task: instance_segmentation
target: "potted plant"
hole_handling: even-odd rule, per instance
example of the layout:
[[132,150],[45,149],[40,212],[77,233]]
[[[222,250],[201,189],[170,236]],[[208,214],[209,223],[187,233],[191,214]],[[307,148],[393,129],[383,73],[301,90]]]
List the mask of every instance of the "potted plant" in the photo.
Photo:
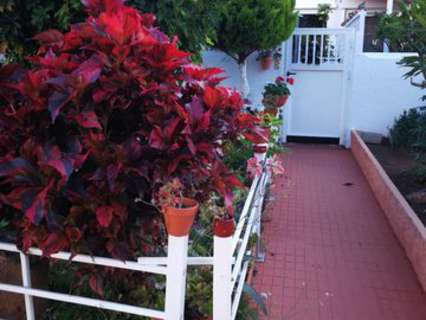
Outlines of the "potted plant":
[[165,184],[159,189],[155,199],[155,204],[160,208],[164,218],[166,227],[168,234],[179,237],[188,235],[199,207],[199,203],[195,200],[183,196],[184,187],[178,178],[175,178]]
[[223,238],[232,236],[235,230],[235,221],[233,215],[230,214],[223,208],[218,207],[217,212],[214,218],[213,225],[213,234],[218,237],[222,237]]
[[280,76],[276,78],[275,83],[270,83],[266,85],[263,94],[263,98],[262,102],[265,108],[265,112],[269,113],[275,116],[277,113],[279,108],[285,104],[287,100],[290,95],[290,91],[285,81],[284,77]]
[[266,70],[270,69],[273,63],[273,59],[272,52],[271,50],[262,50],[258,55],[257,60],[260,61],[261,68],[262,70]]

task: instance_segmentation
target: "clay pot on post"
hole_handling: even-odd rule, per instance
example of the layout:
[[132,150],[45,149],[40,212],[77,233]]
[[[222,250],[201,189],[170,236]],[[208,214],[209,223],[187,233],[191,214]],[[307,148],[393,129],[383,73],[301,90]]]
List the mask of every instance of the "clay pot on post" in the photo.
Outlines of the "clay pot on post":
[[187,236],[188,235],[193,224],[196,213],[198,212],[199,204],[198,202],[192,199],[188,198],[182,198],[182,207],[180,208],[175,207],[165,206],[162,211],[165,221],[165,223],[168,234],[177,237]]
[[254,155],[258,162],[262,162],[266,157],[266,154],[268,150],[268,143],[263,143],[261,144],[255,144],[253,147],[253,149]]
[[273,57],[270,55],[265,55],[267,56],[262,56],[260,59],[260,63],[262,71],[263,70],[269,70],[271,67],[273,63]]
[[223,218],[219,217],[215,217],[214,219],[213,228],[213,232],[215,236],[223,238],[230,237],[234,234],[235,228],[235,222],[233,217]]

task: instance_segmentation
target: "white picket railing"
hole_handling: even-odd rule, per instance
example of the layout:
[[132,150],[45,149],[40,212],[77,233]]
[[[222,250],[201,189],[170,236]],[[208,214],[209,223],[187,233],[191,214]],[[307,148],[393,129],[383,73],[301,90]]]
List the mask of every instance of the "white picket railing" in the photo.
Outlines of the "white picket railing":
[[346,29],[308,28],[297,28],[290,38],[289,52],[290,62],[292,69],[303,68],[313,68],[317,70],[321,68],[326,69],[337,69],[342,67],[345,63],[344,58],[346,47]]
[[125,304],[32,288],[29,255],[42,256],[42,250],[35,248],[30,248],[27,254],[22,253],[14,244],[0,242],[0,250],[18,254],[20,258],[22,279],[22,286],[0,283],[0,291],[24,295],[27,320],[35,320],[33,297],[41,298],[76,304],[135,315],[168,320],[184,320],[186,277],[187,265],[198,266],[213,265],[213,320],[231,320],[235,319],[247,274],[249,262],[245,257],[250,253],[248,246],[251,234],[260,232],[260,222],[265,191],[270,178],[270,175],[264,166],[262,173],[254,178],[234,233],[233,237],[223,238],[214,236],[214,255],[207,257],[188,257],[188,237],[168,237],[168,257],[142,257],[135,261],[123,261],[102,257],[95,257],[87,255],[77,255],[72,257],[70,252],[61,252],[54,254],[52,258],[71,262],[129,270],[162,275],[166,276],[166,289],[165,310],[158,310]]

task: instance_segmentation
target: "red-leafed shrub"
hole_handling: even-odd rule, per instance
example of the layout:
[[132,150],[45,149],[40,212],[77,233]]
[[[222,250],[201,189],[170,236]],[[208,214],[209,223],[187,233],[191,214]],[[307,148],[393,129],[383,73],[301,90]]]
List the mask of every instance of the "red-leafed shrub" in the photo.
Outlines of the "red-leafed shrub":
[[177,39],[170,39],[153,26],[155,18],[126,6],[119,0],[84,0],[90,15],[84,23],[73,25],[67,34],[52,29],[35,36],[41,45],[37,55],[28,58],[34,67],[26,71],[15,65],[4,66],[0,71],[0,214],[13,221],[20,247],[25,250],[32,246],[39,246],[47,256],[60,249],[109,255],[121,259],[154,252],[160,239],[161,217],[151,203],[153,195],[162,185],[178,176],[189,194],[200,201],[212,191],[219,192],[232,215],[232,189],[240,183],[223,163],[218,147],[221,142],[243,137],[254,142],[263,142],[263,131],[256,126],[258,119],[241,111],[243,103],[239,94],[219,85],[221,70],[204,68],[191,64],[187,54],[176,47]]

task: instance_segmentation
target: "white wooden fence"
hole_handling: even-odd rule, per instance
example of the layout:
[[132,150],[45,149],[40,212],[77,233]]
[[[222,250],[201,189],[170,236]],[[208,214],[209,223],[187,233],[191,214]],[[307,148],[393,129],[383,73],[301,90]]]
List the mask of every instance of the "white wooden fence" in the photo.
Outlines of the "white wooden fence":
[[[213,265],[213,320],[231,320],[235,319],[250,261],[244,258],[250,253],[248,246],[251,234],[255,232],[260,233],[260,221],[265,190],[270,178],[270,174],[264,166],[261,174],[255,177],[250,189],[233,236],[226,238],[214,237],[214,255],[207,257],[188,257],[188,237],[180,237],[168,236],[168,257],[143,257],[135,261],[124,261],[108,258],[85,255],[76,255],[71,259],[72,263],[78,263],[95,265],[162,275],[166,276],[166,291],[165,310],[158,310],[125,304],[32,288],[29,255],[42,256],[41,250],[32,247],[27,254],[22,253],[14,244],[0,242],[0,251],[4,251],[19,254],[21,264],[22,286],[0,283],[0,291],[4,291],[24,295],[27,320],[35,320],[33,297],[41,298],[76,304],[135,315],[168,320],[184,320],[184,314],[187,265],[198,266]],[[55,259],[69,261],[71,257],[71,252],[60,252],[51,256]]]

